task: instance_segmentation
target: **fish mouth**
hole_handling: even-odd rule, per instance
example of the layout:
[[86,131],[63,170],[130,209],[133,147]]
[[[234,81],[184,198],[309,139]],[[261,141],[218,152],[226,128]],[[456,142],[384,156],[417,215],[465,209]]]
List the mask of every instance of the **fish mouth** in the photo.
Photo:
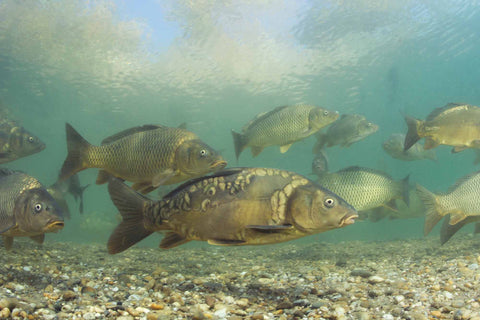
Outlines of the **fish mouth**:
[[210,165],[210,169],[212,169],[219,170],[224,168],[227,164],[228,163],[224,160],[216,160]]
[[342,227],[353,224],[355,221],[355,219],[359,217],[357,213],[353,214],[350,213],[346,215],[341,219],[339,227]]
[[55,220],[48,223],[45,228],[45,232],[55,232],[63,228],[64,226],[64,222],[59,220]]

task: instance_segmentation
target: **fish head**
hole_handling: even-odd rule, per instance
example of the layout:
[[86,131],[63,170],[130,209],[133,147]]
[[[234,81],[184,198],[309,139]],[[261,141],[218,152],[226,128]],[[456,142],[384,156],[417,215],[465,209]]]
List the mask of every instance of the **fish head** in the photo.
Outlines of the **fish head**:
[[382,146],[385,151],[390,152],[403,152],[405,135],[401,134],[392,134],[389,138],[382,143]]
[[54,199],[44,187],[38,187],[37,188],[29,189],[22,192],[15,202],[15,210],[14,208],[15,219],[20,229],[28,233],[35,234],[50,232],[56,232],[64,227],[63,213]]
[[320,153],[316,155],[312,162],[312,173],[317,174],[321,174],[325,172],[328,172],[328,161],[324,153],[322,152],[320,152]]
[[311,234],[330,230],[343,227],[354,223],[358,215],[357,211],[349,204],[337,195],[330,191],[317,185],[311,184],[312,185],[297,187],[290,200],[290,210],[291,218],[294,222],[295,227],[304,232]]
[[12,128],[10,132],[9,141],[10,151],[15,154],[19,157],[27,156],[41,151],[46,147],[44,143],[36,136],[32,134],[26,130],[22,127],[17,126]]
[[358,134],[360,137],[362,139],[378,131],[379,127],[378,125],[372,122],[370,122],[365,119],[364,120],[360,122],[357,128],[358,132]]
[[338,119],[339,115],[340,114],[336,111],[329,110],[319,107],[314,107],[314,108],[310,110],[308,118],[309,124],[309,129],[315,131],[316,131],[324,127]]
[[200,176],[205,174],[223,169],[228,164],[218,152],[200,140],[190,140],[184,142],[179,148],[177,152],[177,161],[179,170],[188,175],[194,177]]

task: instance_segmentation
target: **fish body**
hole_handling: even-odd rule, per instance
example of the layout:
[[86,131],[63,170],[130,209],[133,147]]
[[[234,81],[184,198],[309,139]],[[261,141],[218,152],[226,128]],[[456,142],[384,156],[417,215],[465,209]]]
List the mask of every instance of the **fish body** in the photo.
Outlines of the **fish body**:
[[101,184],[107,182],[110,176],[133,182],[133,188],[143,193],[149,193],[160,185],[172,184],[196,177],[224,168],[226,163],[218,152],[199,139],[197,135],[185,129],[167,127],[159,125],[146,125],[125,130],[103,140],[101,146],[95,146],[90,144],[78,134],[72,126],[66,123],[68,154],[62,168],[59,179],[63,180],[78,172],[87,168],[101,168],[96,183]]
[[480,190],[480,171],[468,175],[458,180],[455,184],[450,187],[446,193],[433,193],[421,186],[417,184],[417,191],[424,204],[426,212],[424,232],[426,236],[440,220],[449,213],[449,225],[453,226],[460,223],[461,227],[465,222],[472,222],[480,217],[480,201],[478,197]]
[[453,146],[452,152],[459,152],[468,148],[480,148],[480,107],[464,104],[450,103],[445,106],[434,110],[427,116],[426,120],[420,120],[407,116],[405,118],[408,127],[408,131],[405,138],[404,149],[407,150],[421,138],[425,138],[424,149],[431,149],[439,145],[446,145]]
[[7,250],[11,248],[14,237],[27,236],[42,244],[44,237],[44,233],[57,231],[64,227],[63,217],[63,213],[53,198],[47,191],[45,187],[36,179],[22,172],[5,169],[0,169],[0,233],[2,236],[4,244]]
[[381,171],[368,168],[353,166],[355,167],[349,167],[333,173],[326,173],[318,177],[318,183],[325,188],[337,194],[348,202],[358,211],[362,211],[382,206],[396,210],[395,199],[403,199],[408,206],[409,201],[408,192],[408,176],[404,179],[400,181],[395,181],[387,174]]
[[14,121],[6,120],[0,123],[0,164],[6,163],[12,161],[37,153],[45,149],[45,144],[36,136],[31,133]]
[[244,148],[251,147],[252,156],[256,156],[266,147],[276,145],[280,146],[281,153],[286,152],[294,142],[301,140],[315,133],[322,128],[336,120],[339,116],[337,112],[314,106],[303,104],[298,105],[278,107],[271,111],[266,113],[259,114],[242,128],[242,132],[238,133],[232,130],[235,149],[237,160]]
[[110,236],[108,247],[109,253],[119,253],[155,231],[169,231],[160,244],[160,248],[171,248],[193,240],[201,240],[216,245],[253,245],[277,243],[341,227],[353,223],[358,214],[348,203],[330,191],[295,173],[281,170],[265,168],[233,168],[186,182],[168,194],[160,201],[153,201],[137,193],[117,179],[109,182],[109,192],[112,200],[122,214],[123,220]]
[[331,124],[325,132],[319,132],[316,134],[317,140],[312,153],[318,153],[322,148],[335,146],[348,147],[352,144],[365,138],[378,130],[378,125],[368,121],[363,115],[355,114],[343,114],[338,120]]
[[400,160],[407,161],[411,161],[428,159],[436,161],[436,155],[435,150],[425,150],[423,146],[418,142],[412,145],[408,150],[404,150],[405,135],[397,133],[391,135],[388,139],[383,142],[382,146],[386,153],[387,153],[392,157]]

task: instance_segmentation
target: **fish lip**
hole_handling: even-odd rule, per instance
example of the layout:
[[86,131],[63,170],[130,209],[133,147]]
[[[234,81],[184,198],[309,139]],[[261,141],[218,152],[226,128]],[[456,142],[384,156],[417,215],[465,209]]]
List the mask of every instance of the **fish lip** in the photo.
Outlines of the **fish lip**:
[[356,218],[360,217],[359,216],[357,213],[353,214],[352,213],[348,213],[341,219],[340,223],[340,227],[343,227],[354,223]]
[[218,169],[218,170],[222,169],[227,165],[227,161],[223,160],[215,160],[210,166],[211,169]]
[[64,221],[60,220],[53,220],[48,223],[45,228],[45,231],[52,232],[58,231],[64,227]]

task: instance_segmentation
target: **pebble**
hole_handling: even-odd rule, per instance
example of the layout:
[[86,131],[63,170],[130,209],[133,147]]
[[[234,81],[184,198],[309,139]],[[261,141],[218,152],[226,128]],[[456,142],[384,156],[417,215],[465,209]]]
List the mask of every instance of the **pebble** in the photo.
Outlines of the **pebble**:
[[368,278],[368,282],[372,284],[380,283],[385,281],[385,279],[379,276],[373,275],[375,276],[371,276]]

